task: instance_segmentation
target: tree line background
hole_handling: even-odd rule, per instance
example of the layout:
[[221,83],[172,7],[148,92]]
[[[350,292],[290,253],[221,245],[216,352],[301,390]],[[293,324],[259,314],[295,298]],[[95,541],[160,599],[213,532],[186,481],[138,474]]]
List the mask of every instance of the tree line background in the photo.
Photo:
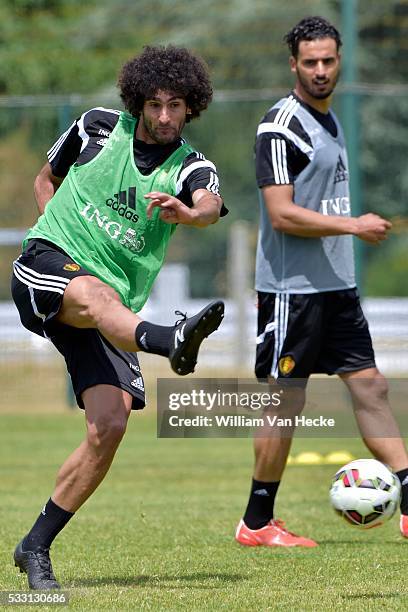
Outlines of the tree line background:
[[[249,223],[254,252],[256,242],[258,199],[254,176],[253,147],[257,123],[274,101],[289,90],[293,82],[288,67],[288,51],[282,39],[285,33],[303,16],[317,14],[327,17],[341,29],[342,2],[338,0],[292,0],[289,4],[275,0],[191,0],[59,0],[3,0],[0,6],[0,208],[2,227],[29,227],[36,217],[32,188],[34,178],[45,159],[46,151],[73,119],[92,106],[121,107],[115,84],[120,65],[148,44],[174,44],[187,46],[202,55],[209,65],[215,92],[214,102],[201,118],[186,127],[186,137],[216,163],[222,183],[222,193],[230,215],[206,231],[181,228],[176,232],[169,255],[170,261],[187,261],[191,270],[193,296],[224,295],[227,285],[226,270],[228,231],[234,220],[243,219]],[[354,91],[359,101],[360,146],[358,162],[362,175],[363,210],[376,212],[390,218],[407,216],[408,174],[407,170],[408,110],[408,0],[361,0],[357,3],[356,20],[359,40],[357,58],[358,82]],[[389,241],[378,249],[364,248],[363,290],[366,295],[408,295],[408,233],[401,231],[393,233]],[[0,262],[0,297],[7,300],[10,263],[19,248],[2,247]],[[341,111],[341,82],[335,100],[335,110]]]

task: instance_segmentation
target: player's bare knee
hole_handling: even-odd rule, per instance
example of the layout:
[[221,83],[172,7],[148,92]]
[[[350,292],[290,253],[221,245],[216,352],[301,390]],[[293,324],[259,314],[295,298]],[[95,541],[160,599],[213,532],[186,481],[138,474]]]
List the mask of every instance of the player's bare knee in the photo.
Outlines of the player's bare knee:
[[346,383],[353,397],[358,400],[368,400],[372,401],[377,400],[387,400],[388,396],[388,383],[386,378],[379,371],[375,369],[367,376],[355,377],[346,380]]
[[114,418],[88,426],[87,440],[89,445],[93,448],[97,456],[102,458],[106,455],[110,455],[117,447],[121,441],[126,431],[127,419],[119,417],[112,417]]
[[375,399],[382,401],[388,401],[388,389],[389,391],[388,383],[385,377],[379,372],[378,373],[373,380],[372,385],[371,392]]
[[378,371],[375,376],[358,381],[359,385],[361,388],[361,392],[365,397],[372,405],[376,405],[378,402],[382,402],[388,400],[388,384],[386,378]]

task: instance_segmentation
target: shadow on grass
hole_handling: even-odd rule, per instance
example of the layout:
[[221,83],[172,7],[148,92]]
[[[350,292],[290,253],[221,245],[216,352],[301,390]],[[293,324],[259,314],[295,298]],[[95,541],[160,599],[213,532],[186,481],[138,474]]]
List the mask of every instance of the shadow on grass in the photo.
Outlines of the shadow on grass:
[[347,600],[354,599],[369,599],[373,600],[390,599],[396,598],[400,599],[403,595],[400,593],[388,593],[384,594],[380,593],[362,593],[358,594],[353,594],[341,595],[342,598]]
[[388,542],[384,541],[378,542],[380,541],[360,540],[337,540],[333,539],[327,540],[318,540],[319,547],[320,546],[346,545],[350,546],[354,545],[357,547],[361,547],[362,543],[365,546],[375,546],[383,548],[398,546],[404,546],[404,544],[401,537],[401,540],[391,541]]
[[[187,583],[194,588],[205,589],[224,588],[226,582],[234,583],[247,580],[247,576],[239,574],[213,573],[195,573],[187,575],[141,575],[132,577],[114,576],[108,576],[96,578],[90,578],[78,579],[72,582],[66,587],[97,587],[113,585],[122,586],[144,586],[156,588],[161,588],[165,587],[172,588],[184,588]],[[209,582],[212,584],[205,584]]]

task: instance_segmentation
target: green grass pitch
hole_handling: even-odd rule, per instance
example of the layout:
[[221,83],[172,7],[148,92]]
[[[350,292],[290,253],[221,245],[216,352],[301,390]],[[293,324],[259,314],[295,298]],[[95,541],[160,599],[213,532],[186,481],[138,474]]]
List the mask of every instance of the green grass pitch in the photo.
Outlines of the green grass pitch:
[[[277,515],[285,520],[289,529],[317,539],[320,545],[317,549],[261,549],[240,547],[233,539],[235,526],[244,509],[250,484],[252,461],[251,441],[246,439],[220,439],[156,440],[154,411],[132,415],[126,437],[106,480],[55,541],[52,558],[57,577],[70,595],[70,609],[77,610],[402,610],[408,609],[408,588],[406,584],[406,563],[408,543],[399,536],[397,516],[385,526],[363,533],[341,521],[328,506],[328,487],[336,466],[288,466],[277,503]],[[68,412],[55,414],[0,415],[0,590],[27,590],[25,577],[19,574],[12,561],[13,548],[36,517],[51,491],[57,468],[72,449],[81,441],[84,429],[82,412]],[[297,439],[292,454],[310,450],[326,453],[338,449],[347,449],[357,457],[368,456],[359,440]]]

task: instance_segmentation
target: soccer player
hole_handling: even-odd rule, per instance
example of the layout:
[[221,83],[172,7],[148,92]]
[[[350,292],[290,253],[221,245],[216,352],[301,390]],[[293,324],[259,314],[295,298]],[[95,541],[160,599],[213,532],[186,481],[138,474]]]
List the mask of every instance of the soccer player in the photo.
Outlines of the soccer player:
[[33,332],[50,339],[65,358],[78,404],[85,412],[87,432],[84,441],[67,459],[58,472],[55,489],[32,528],[14,550],[15,565],[28,574],[29,588],[42,589],[58,588],[48,552],[53,540],[103,480],[124,434],[131,410],[144,408],[144,386],[136,352],[143,351],[167,357],[175,373],[183,375],[193,372],[201,341],[218,327],[223,317],[224,304],[217,300],[189,319],[185,315],[173,326],[162,326],[143,321],[137,314],[147,299],[153,282],[163,263],[170,237],[178,224],[205,228],[227,212],[219,194],[219,181],[214,164],[192,148],[181,136],[185,123],[199,116],[212,100],[212,89],[207,69],[203,61],[183,47],[149,47],[123,66],[118,84],[126,112],[98,107],[85,112],[56,142],[48,153],[48,160],[35,180],[35,193],[41,215],[24,240],[22,254],[14,264],[12,291],[23,325]]
[[[352,241],[353,235],[370,244],[381,244],[392,224],[374,213],[352,218],[350,209],[348,164],[342,128],[330,107],[340,68],[340,36],[335,27],[320,17],[308,17],[300,21],[285,37],[290,50],[290,68],[296,79],[294,90],[268,110],[258,127],[256,143],[256,174],[261,196],[260,225],[256,265],[256,285],[259,303],[256,372],[258,380],[287,381],[297,406],[291,408],[300,412],[304,403],[304,390],[308,377],[313,373],[338,374],[349,389],[365,444],[376,458],[392,467],[402,483],[401,518],[401,534],[408,538],[408,454],[397,429],[396,437],[381,437],[383,422],[394,423],[387,397],[387,382],[377,368],[368,326],[362,311],[355,283]],[[317,546],[313,540],[290,533],[281,521],[274,518],[274,503],[291,445],[291,435],[287,437],[261,436],[255,439],[255,466],[249,500],[245,513],[236,530],[236,541],[247,546]],[[374,424],[369,435],[364,434],[364,422],[371,419]],[[303,379],[295,393],[296,383],[290,379]]]

